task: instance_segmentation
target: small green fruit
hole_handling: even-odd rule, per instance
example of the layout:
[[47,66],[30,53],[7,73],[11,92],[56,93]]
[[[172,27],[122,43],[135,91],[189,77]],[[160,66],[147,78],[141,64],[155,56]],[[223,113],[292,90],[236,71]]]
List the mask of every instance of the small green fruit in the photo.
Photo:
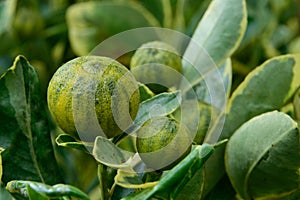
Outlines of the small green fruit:
[[166,91],[166,88],[173,87],[178,85],[181,79],[182,67],[181,58],[177,50],[168,44],[160,41],[152,41],[154,42],[145,43],[136,51],[131,60],[130,67],[133,73],[137,80],[143,83],[150,78],[152,83],[146,83],[150,89],[156,93],[158,93]]
[[[193,142],[197,144],[202,144],[209,129],[209,128],[213,123],[217,116],[216,117],[217,111],[212,106],[200,101],[187,100],[182,106],[181,109],[176,110],[173,114],[176,120],[181,121],[183,117],[185,118],[184,122],[187,128],[188,127],[192,132],[191,128],[194,128],[196,132],[197,131],[195,136],[194,134],[194,137]],[[186,110],[184,112],[185,116],[183,116],[181,111],[182,109]],[[196,103],[196,106],[198,103],[198,109],[194,107]]]
[[95,115],[104,134],[109,138],[114,137],[120,134],[131,124],[137,113],[139,105],[139,92],[137,83],[132,75],[126,67],[114,60],[106,57],[94,56],[82,56],[74,59],[66,63],[57,70],[50,82],[48,88],[48,105],[51,113],[54,119],[62,130],[69,134],[76,135],[78,128],[81,130],[89,130],[96,125],[91,122]]
[[141,158],[145,163],[147,167],[156,170],[165,170],[169,169],[178,163],[190,150],[192,139],[189,134],[187,129],[183,126],[173,119],[166,117],[156,117],[147,121],[137,132],[137,150]]

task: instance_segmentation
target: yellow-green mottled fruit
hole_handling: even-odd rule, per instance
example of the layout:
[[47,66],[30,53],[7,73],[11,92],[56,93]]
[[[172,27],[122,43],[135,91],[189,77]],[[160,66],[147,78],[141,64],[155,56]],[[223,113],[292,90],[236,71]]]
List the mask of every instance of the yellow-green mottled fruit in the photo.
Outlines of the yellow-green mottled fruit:
[[[196,128],[194,129],[198,131],[196,133],[194,136],[193,142],[197,144],[202,144],[209,129],[209,128],[212,124],[217,116],[215,115],[218,113],[212,106],[200,101],[195,102],[194,100],[188,100],[186,101],[185,101],[181,108],[176,110],[173,114],[174,118],[179,121],[181,121],[183,117],[184,118],[185,118],[186,127],[188,127],[192,132],[191,128]],[[185,110],[184,114],[184,117],[180,109],[184,109]],[[198,104],[198,109],[194,107],[194,103]],[[193,126],[197,126],[198,127],[193,127]]]
[[146,83],[150,89],[157,93],[162,92],[167,88],[173,87],[178,85],[181,79],[182,67],[181,57],[175,48],[168,44],[160,41],[152,41],[144,44],[136,51],[131,60],[130,67],[133,73],[137,80],[143,83],[151,78],[152,84]]
[[137,142],[136,140],[137,150],[142,160],[146,163],[147,167],[157,170],[161,169],[164,170],[169,169],[179,162],[190,150],[192,139],[186,128],[173,119],[166,117],[156,117],[147,121],[137,132]]
[[108,138],[114,137],[120,134],[131,124],[137,113],[139,105],[139,92],[137,83],[132,75],[126,67],[114,60],[106,57],[94,56],[86,56],[76,58],[62,65],[56,72],[49,83],[47,96],[49,109],[54,119],[62,130],[67,133],[74,135],[81,134],[86,131],[89,135],[99,131],[99,135],[101,134],[98,128],[100,124],[102,131]]

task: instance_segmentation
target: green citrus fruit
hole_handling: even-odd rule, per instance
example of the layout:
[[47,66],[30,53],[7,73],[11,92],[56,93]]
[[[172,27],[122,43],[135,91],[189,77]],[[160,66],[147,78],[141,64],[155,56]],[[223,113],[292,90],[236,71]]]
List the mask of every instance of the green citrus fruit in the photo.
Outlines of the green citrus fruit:
[[148,167],[156,170],[160,169],[164,170],[169,169],[179,162],[190,150],[191,144],[192,139],[186,128],[173,119],[166,117],[156,117],[147,121],[137,132],[137,140],[136,142],[137,150],[141,158],[145,163]]
[[[202,144],[209,129],[216,117],[215,115],[217,114],[215,110],[213,110],[213,107],[203,102],[199,101],[198,101],[189,100],[185,101],[181,108],[181,109],[176,110],[173,114],[174,118],[179,121],[182,121],[182,118],[185,118],[185,124],[190,130],[192,132],[191,128],[194,128],[196,132],[194,136],[193,142],[197,144]],[[193,106],[195,106],[194,104],[198,105],[198,109]],[[184,109],[185,111],[183,112],[180,110]],[[185,116],[182,115],[185,114]]]
[[145,43],[136,51],[131,60],[130,67],[137,80],[144,83],[145,80],[151,79],[152,83],[146,83],[150,89],[156,93],[164,92],[167,88],[177,86],[181,79],[182,67],[181,57],[175,48],[166,43],[159,41],[152,41],[154,42]]
[[62,130],[75,136],[79,128],[81,131],[88,130],[93,131],[99,125],[105,135],[109,138],[119,135],[131,124],[137,113],[139,105],[139,92],[137,83],[132,75],[126,67],[114,60],[106,57],[94,56],[82,56],[74,59],[66,63],[59,68],[54,75],[51,80],[48,87],[48,105],[51,113],[54,119]]

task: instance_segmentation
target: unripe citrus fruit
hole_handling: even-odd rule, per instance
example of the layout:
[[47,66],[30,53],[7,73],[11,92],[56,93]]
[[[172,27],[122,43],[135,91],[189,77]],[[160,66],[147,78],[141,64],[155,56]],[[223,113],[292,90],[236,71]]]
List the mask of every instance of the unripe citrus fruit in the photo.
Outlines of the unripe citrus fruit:
[[156,170],[161,169],[165,170],[170,168],[179,162],[189,151],[192,143],[192,139],[186,128],[173,119],[166,117],[156,117],[147,121],[137,132],[137,139],[136,143],[138,152],[141,158],[145,163],[148,167]]
[[167,88],[175,86],[179,83],[181,79],[179,75],[182,71],[182,65],[181,58],[179,54],[175,48],[168,44],[160,41],[152,41],[144,44],[136,51],[131,60],[130,67],[133,73],[138,81],[142,82],[150,78],[153,83],[147,84],[151,90],[157,93],[165,91]]
[[[59,68],[54,75],[51,80],[48,87],[48,105],[51,113],[54,119],[62,130],[69,134],[76,135],[78,129],[83,130],[88,130],[92,133],[94,127],[100,126],[104,134],[109,138],[119,135],[131,124],[137,113],[139,105],[139,92],[137,83],[132,75],[126,67],[114,60],[106,57],[94,56],[82,56],[74,59],[66,63]],[[97,124],[93,123],[93,118],[96,118]]]

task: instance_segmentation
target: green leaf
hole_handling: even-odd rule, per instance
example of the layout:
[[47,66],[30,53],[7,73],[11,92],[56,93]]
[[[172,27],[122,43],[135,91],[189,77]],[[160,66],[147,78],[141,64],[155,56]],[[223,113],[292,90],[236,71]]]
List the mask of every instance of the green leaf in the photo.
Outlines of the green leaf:
[[60,134],[55,140],[57,145],[59,146],[71,148],[77,149],[82,151],[88,153],[92,152],[93,144],[82,142],[84,141],[80,141],[71,136],[67,134]]
[[[276,57],[267,61],[252,71],[233,93],[229,101],[226,122],[223,131],[223,137],[228,137],[243,123],[255,116],[268,111],[279,109],[287,103],[292,97],[297,89],[300,85],[300,80],[296,75],[300,73],[300,54],[296,55],[288,55]],[[272,96],[277,98],[270,98],[270,94]]]
[[140,189],[144,189],[155,186],[158,182],[157,181],[153,182],[148,182],[144,183],[141,178],[136,172],[132,170],[133,171],[125,170],[127,171],[122,170],[118,170],[118,172],[116,176],[115,177],[115,184],[125,188]]
[[[198,25],[192,37],[192,41],[187,48],[184,55],[184,58],[190,58],[192,65],[198,67],[203,67],[203,63],[207,63],[212,61],[216,66],[220,66],[229,57],[230,57],[237,48],[240,43],[243,36],[245,32],[247,23],[247,19],[246,4],[244,0],[216,0],[212,1]],[[188,70],[189,65],[184,65],[184,70]],[[196,48],[196,44],[202,48]],[[197,52],[194,50],[197,49]]]
[[45,106],[43,103],[43,99],[40,95],[40,90],[37,74],[24,57],[18,56],[15,60],[13,66],[6,71],[0,78],[0,117],[1,121],[0,128],[0,147],[6,150],[2,153],[3,165],[3,175],[2,179],[4,183],[16,179],[21,179],[39,181],[51,184],[54,184],[61,181],[60,176],[54,155],[50,134],[49,122]]
[[13,198],[10,194],[5,188],[5,186],[0,180],[0,199],[3,200],[1,199],[6,200],[13,200]]
[[12,198],[8,191],[5,188],[3,182],[2,184],[2,179],[1,181],[3,171],[2,170],[2,162],[1,153],[5,150],[1,148],[0,149],[0,199],[11,200]]
[[[282,56],[276,57],[267,61],[247,75],[246,79],[242,82],[234,92],[229,100],[226,113],[226,119],[223,127],[219,127],[217,126],[210,131],[205,141],[211,141],[211,138],[216,138],[214,134],[219,132],[214,130],[222,129],[221,139],[228,138],[232,135],[237,128],[253,117],[268,111],[278,110],[288,102],[291,98],[300,84],[300,79],[295,75],[300,74],[300,55],[286,55]],[[224,155],[224,148],[219,148],[206,165],[207,172],[206,181],[206,192],[208,192],[218,181],[225,173],[223,157]],[[270,96],[275,97],[277,98],[270,98]],[[217,171],[213,169],[220,169]]]
[[194,86],[200,83],[203,79],[206,84],[201,84],[200,91],[203,87],[204,92],[200,92],[205,96],[198,99],[205,100],[207,91],[208,89],[210,92],[208,98],[209,102],[214,106],[223,110],[226,99],[226,90],[228,91],[225,85],[227,81],[227,77],[222,77],[219,69],[218,68],[224,64],[229,67],[229,61],[225,62],[234,52],[238,47],[246,30],[247,20],[246,4],[244,0],[217,0],[212,1],[198,25],[186,50],[183,56],[183,73],[186,79]]
[[0,181],[1,183],[3,171],[2,166],[2,158],[1,153],[5,150],[2,148],[0,148]]
[[224,143],[224,140],[216,145],[203,144],[202,146],[198,145],[193,149],[189,155],[184,158],[181,162],[165,174],[153,188],[146,189],[139,193],[131,195],[123,199],[130,200],[147,200],[156,195],[167,192],[170,199],[174,199],[180,192],[189,181],[204,164],[207,160],[214,152],[216,147]]
[[15,0],[5,0],[0,2],[0,35],[7,31],[11,28],[12,28],[12,24],[13,18],[15,11],[17,3],[17,1]]
[[118,147],[108,139],[100,136],[98,136],[95,141],[93,151],[93,155],[97,162],[101,163],[107,166],[114,168],[128,168],[130,169],[134,167],[132,166],[131,165],[133,160],[138,158],[134,157],[135,155],[136,154],[122,149]]
[[204,188],[204,183],[206,182],[202,181],[205,179],[205,170],[197,170],[195,174],[191,179],[182,189],[177,196],[176,199],[194,200],[198,200],[201,199],[203,190]]
[[213,189],[205,199],[206,200],[231,200],[235,199],[236,193],[232,186],[228,177],[226,176],[224,176]]
[[27,186],[26,189],[28,194],[29,200],[48,200],[48,198],[39,193],[31,188],[32,187]]
[[138,83],[139,87],[140,97],[140,102],[142,102],[156,95],[145,85],[141,83]]
[[101,2],[91,1],[89,2],[84,2],[75,4],[69,7],[67,11],[66,18],[68,26],[70,43],[74,52],[78,55],[86,55],[101,42],[105,39],[120,32],[139,27],[159,26],[159,24],[155,18],[147,9],[135,2],[129,1],[121,1],[115,2],[107,1]]
[[162,93],[155,96],[151,98],[146,100],[140,104],[138,112],[136,117],[134,121],[134,125],[129,129],[129,132],[132,132],[141,126],[148,120],[154,117],[163,116],[165,116],[172,113],[173,112],[180,106],[181,102],[181,95],[180,91],[176,91],[174,92],[166,93]]
[[172,22],[172,16],[171,5],[169,0],[168,1],[154,0],[150,1],[146,0],[139,0],[139,4],[140,3],[146,8],[157,18],[161,25],[162,26],[167,28],[171,28]]
[[293,104],[294,109],[295,117],[297,121],[300,121],[300,88],[299,88],[294,97]]
[[225,162],[228,175],[235,189],[244,200],[261,198],[268,199],[275,199],[283,197],[287,197],[291,194],[300,189],[299,184],[300,176],[299,172],[300,164],[300,153],[299,132],[297,128],[297,123],[292,120],[288,115],[276,111],[272,111],[253,118],[241,126],[234,134],[229,141],[226,149]]
[[[43,198],[40,197],[45,197],[44,199],[66,197],[74,197],[86,200],[89,200],[89,197],[87,195],[77,188],[73,186],[69,185],[62,184],[58,184],[51,186],[38,182],[29,181],[15,180],[17,181],[12,181],[7,184],[7,190],[11,192],[12,193],[16,193],[20,194],[25,197],[29,196],[30,199],[34,199],[34,197],[38,195],[39,199],[43,199]],[[30,188],[30,191],[28,191],[28,188]]]
[[[193,82],[193,88],[197,96],[198,100],[199,100],[211,105],[220,110],[223,110],[226,102],[227,98],[229,98],[231,88],[232,78],[232,67],[231,60],[229,57],[220,68],[215,68],[215,70],[206,74],[203,76],[199,75],[199,78]],[[223,82],[220,82],[219,78],[221,78]],[[214,93],[213,97],[212,95],[212,89]],[[195,72],[195,74],[200,72]]]

